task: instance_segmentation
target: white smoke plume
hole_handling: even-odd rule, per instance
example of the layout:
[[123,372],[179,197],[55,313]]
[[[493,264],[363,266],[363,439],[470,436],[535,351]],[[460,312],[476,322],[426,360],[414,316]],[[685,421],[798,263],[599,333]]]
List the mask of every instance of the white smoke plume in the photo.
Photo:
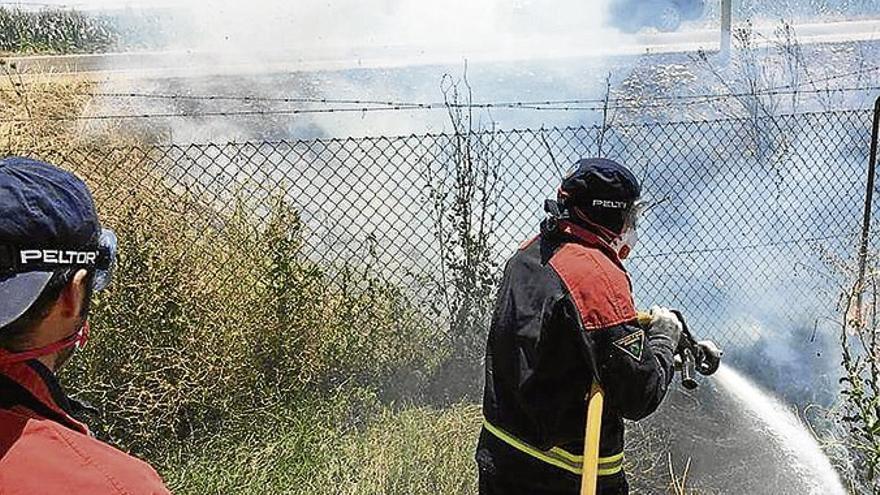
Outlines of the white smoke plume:
[[[173,10],[175,20],[163,34],[169,51],[145,58],[145,65],[134,70],[128,64],[104,84],[104,91],[290,98],[316,98],[420,102],[442,102],[440,82],[444,73],[462,77],[466,63],[477,100],[557,99],[563,96],[601,97],[608,69],[602,54],[626,36],[606,27],[607,1],[494,0],[427,2],[412,0],[302,0],[291,2],[213,0],[189,1],[173,5],[142,3],[138,5]],[[164,122],[175,142],[402,134],[443,131],[447,120],[443,110],[335,115],[294,115],[250,118],[170,119]],[[128,111],[155,113],[285,109],[295,106],[278,103],[203,102],[151,101],[108,101],[94,113]],[[521,111],[516,116],[492,115],[502,125],[540,125],[561,115],[525,117]]]

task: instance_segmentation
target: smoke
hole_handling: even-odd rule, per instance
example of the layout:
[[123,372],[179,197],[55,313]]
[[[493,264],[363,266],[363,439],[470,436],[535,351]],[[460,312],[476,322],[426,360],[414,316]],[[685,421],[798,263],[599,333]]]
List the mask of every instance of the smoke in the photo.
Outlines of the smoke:
[[[252,102],[206,101],[107,100],[93,112],[175,113],[179,112],[270,111],[304,107],[260,98],[315,98],[427,102],[441,101],[440,79],[448,72],[461,79],[466,59],[468,79],[478,101],[512,101],[602,97],[608,71],[618,80],[634,71],[638,58],[612,59],[602,56],[600,48],[622,42],[627,37],[606,26],[607,2],[501,0],[428,2],[392,0],[287,2],[215,0],[175,4],[179,19],[167,42],[173,50],[165,66],[143,66],[148,76],[133,74],[104,82],[105,91],[256,97]],[[717,253],[688,257],[635,260],[629,265],[643,306],[657,303],[678,307],[692,317],[695,334],[740,343],[727,356],[763,384],[798,404],[830,402],[836,393],[833,327],[814,323],[835,311],[819,266],[802,267],[802,260],[818,257],[819,245],[798,245]],[[725,130],[708,129],[706,134],[667,137],[662,146],[676,146],[681,153],[651,164],[648,185],[656,197],[670,196],[674,201],[657,209],[657,225],[681,229],[673,235],[653,230],[650,222],[644,227],[642,252],[661,252],[710,246],[757,245],[792,237],[819,237],[840,232],[838,218],[854,218],[833,205],[857,204],[861,177],[832,175],[829,170],[852,169],[866,157],[846,149],[834,149],[834,133],[825,140],[820,154],[813,135],[800,141],[794,128],[791,147],[811,151],[774,169],[753,156],[738,154],[738,145],[714,149]],[[395,112],[333,115],[259,115],[251,117],[173,118],[155,121],[176,143],[248,141],[375,135],[402,135],[449,130],[445,111]],[[414,214],[390,211],[396,192],[378,188],[362,216],[337,223],[341,230],[323,236],[343,235],[356,245],[364,240],[346,229],[366,224],[365,217],[383,218],[389,232],[403,232]],[[596,114],[496,111],[485,116],[501,128],[532,127],[590,123]],[[797,176],[794,190],[760,188],[774,197],[756,198],[756,183],[771,184],[788,174]],[[358,176],[371,177],[387,163],[357,163]],[[821,204],[816,201],[834,181],[836,196]],[[307,219],[329,217],[334,211],[305,211]],[[512,233],[532,232],[534,225],[507,225]],[[643,155],[619,157],[638,167]],[[845,253],[851,247],[842,240],[832,248]],[[718,212],[753,212],[719,219]],[[687,211],[687,204],[707,205],[703,211]],[[662,287],[652,293],[640,290],[642,286]],[[289,158],[272,154],[270,164]],[[310,227],[317,232],[323,223],[316,220]],[[521,240],[505,239],[505,247]],[[754,208],[774,208],[773,214]],[[342,184],[324,184],[330,190]]]
[[469,49],[489,43],[491,45],[499,43],[496,19],[500,2],[493,1],[473,2],[458,0],[443,2],[406,2],[390,0],[378,0],[368,1],[346,0],[331,2],[308,0],[282,5],[276,2],[256,2],[252,4],[231,1],[215,0],[204,4],[200,2],[189,6],[193,24],[199,32],[199,48],[248,55],[257,52],[288,50],[294,53],[324,52],[328,50],[350,51],[360,48],[377,46],[384,47]]
[[[281,2],[217,0],[179,4],[180,20],[167,41],[174,52],[164,75],[154,65],[141,68],[150,75],[113,78],[102,85],[105,91],[277,98],[317,98],[430,102],[442,99],[439,79],[448,72],[462,78],[463,61],[468,60],[468,78],[478,100],[509,101],[601,97],[607,72],[626,77],[639,60],[610,60],[589,50],[618,43],[624,36],[605,27],[606,3],[577,1],[511,2],[500,0],[431,2],[390,0]],[[858,216],[841,205],[859,205],[861,176],[834,173],[843,170],[858,170],[868,151],[835,147],[838,131],[802,136],[798,127],[783,130],[796,154],[786,162],[761,161],[749,145],[749,131],[703,126],[700,135],[658,129],[656,139],[630,146],[631,156],[617,156],[637,168],[655,197],[672,197],[643,228],[644,243],[636,254],[731,246],[762,245],[784,239],[816,237],[854,230],[841,224]],[[694,334],[728,343],[726,358],[771,391],[798,405],[831,403],[837,394],[835,328],[825,318],[834,314],[834,300],[820,262],[804,267],[804,260],[818,260],[822,248],[845,256],[853,246],[844,240],[806,245],[790,245],[634,260],[629,263],[641,307],[659,304],[680,308],[689,318]],[[353,157],[343,148],[332,164],[345,172],[327,179],[325,163],[310,154],[256,146],[250,163],[188,164],[187,175],[210,174],[220,168],[230,178],[246,166],[248,181],[284,162],[300,172],[291,188],[306,192],[299,207],[318,248],[342,259],[365,247],[368,227],[380,233],[376,243],[399,255],[404,243],[413,256],[435,257],[431,247],[417,242],[431,239],[430,227],[420,223],[431,207],[414,200],[403,209],[399,194],[420,188],[405,176],[414,156],[394,157],[403,161],[377,162],[366,151]],[[334,115],[260,115],[252,117],[173,118],[157,121],[176,143],[246,141],[403,134],[448,131],[446,113],[420,111]],[[280,110],[295,106],[280,102],[107,100],[94,113],[154,113]],[[589,123],[595,116],[582,113],[535,113],[498,112],[488,115],[503,129]],[[523,164],[515,179],[538,188],[557,172],[548,162],[542,174],[539,163]],[[519,239],[505,239],[505,247],[536,231],[537,222],[503,226]],[[511,187],[506,202],[521,211],[530,207],[522,201],[534,192]],[[329,192],[323,202],[310,201],[313,187]],[[369,182],[381,168],[388,170],[384,183]],[[729,434],[732,422],[724,420],[718,430]],[[540,217],[540,201],[530,205]],[[541,192],[552,197],[553,186]]]
[[[183,6],[194,31],[193,48],[227,54],[251,56],[255,54],[282,51],[308,58],[327,53],[356,54],[367,49],[381,49],[391,59],[399,50],[420,52],[427,63],[445,56],[474,56],[488,51],[495,60],[517,55],[510,50],[525,36],[536,35],[590,33],[602,29],[604,14],[603,2],[554,1],[454,0],[431,2],[396,0],[334,0],[302,0],[284,3],[266,1],[242,2],[231,0],[211,0],[207,2],[191,1]],[[573,21],[558,21],[560,12]]]
[[[836,306],[843,277],[824,263],[828,255],[840,260],[852,260],[860,226],[868,148],[854,149],[852,144],[867,141],[866,130],[859,136],[847,134],[864,126],[864,119],[845,120],[828,113],[819,115],[776,119],[772,131],[743,124],[697,124],[681,134],[686,155],[651,162],[652,172],[645,188],[657,197],[670,197],[670,201],[657,207],[643,223],[643,242],[630,266],[638,297],[643,305],[664,304],[682,308],[695,335],[716,340],[726,348],[725,360],[792,404],[803,406],[814,404],[828,406],[837,398],[840,350],[837,346]],[[770,141],[783,137],[773,148],[787,150],[769,159],[754,154],[758,145],[744,131],[767,134]],[[669,256],[638,258],[639,253],[683,252]]]
[[[411,0],[302,0],[295,2],[212,0],[205,2],[192,0],[159,9],[172,9],[174,22],[157,34],[156,44],[168,46],[168,51],[147,59],[144,66],[132,69],[130,59],[101,88],[108,92],[133,92],[287,98],[371,100],[405,102],[442,102],[440,83],[444,73],[459,79],[467,74],[477,100],[585,98],[601,96],[608,67],[601,51],[620,42],[626,36],[605,26],[607,1],[498,0],[427,2]],[[401,134],[446,131],[448,118],[442,109],[431,111],[405,111],[332,114],[269,115],[153,120],[166,127],[171,138],[179,143]],[[290,104],[278,102],[150,101],[105,101],[93,113],[196,113],[328,108],[335,105]],[[486,117],[505,127],[566,123],[583,116],[563,115],[534,115],[504,111]]]

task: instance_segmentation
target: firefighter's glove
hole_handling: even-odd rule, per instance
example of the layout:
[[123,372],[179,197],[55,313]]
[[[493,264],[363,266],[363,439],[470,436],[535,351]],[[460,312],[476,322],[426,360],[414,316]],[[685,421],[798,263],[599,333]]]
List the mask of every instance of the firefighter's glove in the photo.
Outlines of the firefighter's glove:
[[653,306],[650,311],[652,319],[651,324],[647,331],[648,340],[652,346],[661,346],[667,348],[670,353],[674,353],[675,349],[677,349],[682,332],[682,324],[676,315],[667,308],[657,306]]

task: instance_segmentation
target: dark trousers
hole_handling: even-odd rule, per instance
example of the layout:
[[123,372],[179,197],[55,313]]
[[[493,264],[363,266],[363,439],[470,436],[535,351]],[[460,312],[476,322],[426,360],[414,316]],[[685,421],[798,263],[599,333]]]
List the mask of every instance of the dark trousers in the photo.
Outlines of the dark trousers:
[[[506,444],[487,431],[482,430],[476,456],[479,469],[479,495],[578,495],[580,491],[580,476],[543,462],[519,451]],[[629,495],[629,490],[625,476],[622,472],[615,475],[599,477],[597,495]]]
[[[555,486],[542,486],[541,480],[516,480],[514,476],[507,477],[479,469],[479,495],[578,495],[580,489],[580,485],[567,487]],[[626,481],[623,477],[615,476],[614,484],[608,482],[612,480],[600,480],[597,495],[628,495],[629,491]]]

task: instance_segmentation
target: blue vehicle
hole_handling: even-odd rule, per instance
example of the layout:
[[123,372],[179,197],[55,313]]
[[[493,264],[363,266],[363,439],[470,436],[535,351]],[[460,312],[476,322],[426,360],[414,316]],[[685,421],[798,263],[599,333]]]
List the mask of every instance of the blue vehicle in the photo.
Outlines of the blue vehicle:
[[706,0],[612,0],[610,10],[610,19],[611,25],[626,32],[635,32],[648,27],[653,27],[662,32],[676,32],[684,21],[699,19],[703,15],[706,5]]

